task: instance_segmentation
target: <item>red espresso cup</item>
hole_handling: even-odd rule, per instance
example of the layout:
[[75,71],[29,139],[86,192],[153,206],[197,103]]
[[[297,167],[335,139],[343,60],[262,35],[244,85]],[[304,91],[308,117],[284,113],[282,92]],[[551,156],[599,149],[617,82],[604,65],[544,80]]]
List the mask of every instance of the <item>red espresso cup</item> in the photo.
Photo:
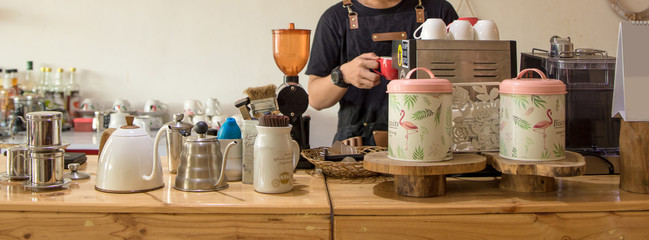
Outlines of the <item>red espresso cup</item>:
[[392,80],[397,78],[398,74],[398,70],[392,67],[392,58],[390,57],[380,57],[380,58],[376,60],[378,61],[379,65],[378,71],[374,69],[372,70],[376,73],[380,75],[385,77],[388,80]]
[[472,26],[476,24],[477,23],[479,19],[476,17],[461,17],[457,19],[460,20],[466,20],[470,22]]

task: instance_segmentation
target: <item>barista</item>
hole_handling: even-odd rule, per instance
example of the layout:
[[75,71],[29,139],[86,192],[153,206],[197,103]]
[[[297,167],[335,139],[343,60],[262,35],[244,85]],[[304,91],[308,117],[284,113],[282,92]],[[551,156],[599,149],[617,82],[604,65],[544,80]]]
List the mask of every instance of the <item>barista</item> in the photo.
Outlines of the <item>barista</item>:
[[[362,137],[363,145],[376,145],[372,136],[372,131],[387,131],[388,111],[387,79],[371,71],[379,67],[378,60],[379,56],[391,56],[391,40],[411,38],[414,31],[426,18],[441,18],[448,24],[459,17],[451,4],[444,0],[344,0],[325,11],[320,19],[314,36],[311,54],[306,73],[309,77],[309,103],[314,109],[319,110],[331,107],[339,103],[337,132],[333,140],[342,140],[358,136]],[[405,31],[405,35],[399,34]]]

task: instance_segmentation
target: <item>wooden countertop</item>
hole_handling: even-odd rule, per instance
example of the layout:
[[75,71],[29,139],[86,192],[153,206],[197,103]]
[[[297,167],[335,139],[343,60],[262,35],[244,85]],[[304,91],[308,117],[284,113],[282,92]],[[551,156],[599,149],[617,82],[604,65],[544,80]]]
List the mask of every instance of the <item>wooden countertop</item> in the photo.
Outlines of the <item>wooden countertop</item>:
[[[97,164],[97,156],[89,155],[86,164],[82,165],[80,171],[92,174],[91,179],[73,181],[68,188],[54,191],[34,192],[25,189],[20,182],[14,182],[4,181],[0,182],[0,211],[32,211],[55,212],[79,212],[142,213],[226,213],[249,214],[315,214],[330,215],[329,201],[323,178],[312,176],[300,170],[295,176],[295,183],[294,190],[288,193],[280,194],[264,194],[255,192],[252,185],[243,184],[239,182],[229,182],[229,188],[220,191],[199,193],[193,192],[185,192],[173,189],[174,175],[170,174],[165,170],[165,184],[164,188],[145,193],[127,194],[115,194],[99,192],[94,189],[95,183],[95,172]],[[0,164],[0,171],[4,172],[7,164]],[[3,156],[0,162],[7,162]]]
[[462,214],[516,213],[600,212],[607,211],[638,211],[649,210],[649,194],[639,194],[627,192],[619,189],[619,175],[591,175],[587,176],[557,178],[558,190],[554,192],[542,193],[529,193],[507,192],[498,189],[498,179],[491,177],[447,178],[447,193],[443,196],[428,198],[416,198],[397,195],[394,191],[392,178],[386,177],[377,177],[358,180],[327,179],[327,185],[331,198],[334,216],[345,215],[368,216],[412,216]]

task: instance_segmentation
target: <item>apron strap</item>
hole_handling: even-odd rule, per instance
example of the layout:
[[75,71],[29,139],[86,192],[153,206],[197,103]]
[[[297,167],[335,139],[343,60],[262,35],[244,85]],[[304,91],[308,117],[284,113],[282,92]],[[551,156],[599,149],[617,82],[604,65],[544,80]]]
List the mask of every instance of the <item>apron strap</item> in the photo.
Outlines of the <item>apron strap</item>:
[[422,0],[419,0],[419,2],[417,6],[415,7],[417,23],[424,23],[426,19],[425,13],[425,9],[422,4],[421,1]]
[[406,40],[407,38],[407,33],[405,32],[387,32],[385,33],[376,33],[372,34],[372,40],[375,42],[383,41],[402,40]]
[[351,6],[353,6],[353,3],[350,1],[352,0],[343,0],[343,7],[346,8],[347,8],[348,12],[349,21],[350,25],[350,29],[358,29],[358,22],[357,13],[351,9]]
[[[358,21],[358,16],[356,12],[352,10],[353,3],[349,0],[342,0],[343,6],[345,8],[348,10],[348,16],[350,25],[350,29],[358,29],[359,26]],[[425,22],[426,18],[425,13],[425,9],[422,4],[422,0],[418,0],[418,4],[415,8],[416,14],[416,21],[417,23],[421,23]],[[373,39],[375,39],[374,36]],[[393,39],[396,40],[398,39]]]

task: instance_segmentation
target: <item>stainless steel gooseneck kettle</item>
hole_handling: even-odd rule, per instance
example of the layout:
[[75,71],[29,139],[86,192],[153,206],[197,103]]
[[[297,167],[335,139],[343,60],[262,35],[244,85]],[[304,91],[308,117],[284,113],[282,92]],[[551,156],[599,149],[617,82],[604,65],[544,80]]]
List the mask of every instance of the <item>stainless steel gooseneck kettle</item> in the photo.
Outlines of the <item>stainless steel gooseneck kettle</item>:
[[225,149],[225,151],[222,156],[220,149],[220,143],[215,136],[204,136],[209,128],[205,122],[199,121],[194,128],[199,137],[187,137],[183,145],[180,157],[180,163],[175,181],[174,188],[183,191],[214,191],[224,189],[228,187],[227,179],[225,176],[226,160],[231,147],[239,143],[235,141],[231,142]]

